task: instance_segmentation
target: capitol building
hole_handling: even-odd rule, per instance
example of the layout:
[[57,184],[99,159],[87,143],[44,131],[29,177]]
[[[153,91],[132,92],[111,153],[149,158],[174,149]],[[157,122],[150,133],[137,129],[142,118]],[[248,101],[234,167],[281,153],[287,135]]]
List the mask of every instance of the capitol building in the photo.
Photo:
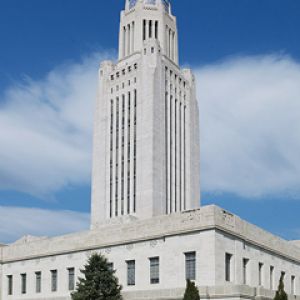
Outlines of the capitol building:
[[107,257],[123,287],[124,300],[179,300],[183,298],[187,278],[193,280],[199,288],[201,299],[210,300],[224,299],[233,300],[247,299],[256,300],[268,300],[274,297],[280,277],[284,277],[285,289],[291,299],[300,300],[300,241],[286,241],[247,222],[218,206],[200,206],[200,162],[199,113],[195,87],[195,78],[191,70],[180,68],[179,63],[177,24],[168,0],[127,0],[121,15],[119,37],[119,56],[117,62],[105,61],[100,65],[98,94],[95,112],[92,183],[91,226],[90,230],[53,238],[25,236],[11,245],[0,245],[0,300],[69,300],[71,292],[75,289],[77,278],[81,275],[80,270],[93,252],[101,253]]

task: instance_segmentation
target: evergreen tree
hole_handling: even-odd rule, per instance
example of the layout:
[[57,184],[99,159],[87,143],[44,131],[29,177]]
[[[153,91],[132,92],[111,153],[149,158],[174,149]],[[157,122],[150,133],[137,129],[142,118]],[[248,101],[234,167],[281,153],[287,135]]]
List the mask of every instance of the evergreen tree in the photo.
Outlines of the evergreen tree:
[[276,296],[275,294],[274,300],[288,300],[288,297],[285,291],[284,290],[284,275],[282,275],[279,282],[278,290],[276,292]]
[[199,291],[194,282],[187,280],[186,290],[185,291],[183,300],[200,300],[200,298]]
[[99,254],[94,254],[89,258],[87,263],[81,271],[83,275],[79,280],[77,284],[76,289],[71,295],[73,300],[122,300],[121,291],[122,287],[119,285],[118,280],[115,275],[115,271],[111,269],[110,265],[105,257]]

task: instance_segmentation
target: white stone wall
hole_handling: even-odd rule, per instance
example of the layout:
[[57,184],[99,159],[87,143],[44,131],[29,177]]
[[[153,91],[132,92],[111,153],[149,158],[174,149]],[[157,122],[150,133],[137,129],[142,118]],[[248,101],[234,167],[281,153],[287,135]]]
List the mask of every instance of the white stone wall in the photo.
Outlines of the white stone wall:
[[[76,277],[92,251],[102,252],[113,263],[120,281],[124,288],[125,299],[179,299],[184,290],[185,282],[185,252],[196,251],[196,283],[200,288],[202,298],[237,299],[245,297],[260,300],[259,296],[272,299],[274,292],[270,290],[268,269],[271,264],[275,269],[274,286],[276,290],[281,270],[286,272],[285,282],[287,292],[291,294],[290,279],[293,274],[296,278],[296,295],[300,294],[299,286],[300,272],[300,248],[290,245],[290,243],[268,233],[215,206],[208,206],[198,210],[154,218],[142,221],[133,220],[126,224],[114,224],[105,226],[98,230],[49,239],[45,238],[37,239],[25,239],[2,249],[2,299],[69,299],[67,268],[75,267]],[[160,284],[151,285],[149,280],[150,272],[149,258],[160,256]],[[126,260],[136,260],[136,286],[127,286]],[[232,253],[232,282],[225,282],[225,253]],[[242,258],[248,258],[250,262],[249,269],[249,281],[245,287],[242,281]],[[50,292],[50,270],[58,269],[58,292]],[[36,271],[41,271],[43,280],[42,294],[35,294],[35,275]],[[20,294],[20,273],[26,273],[28,283],[26,296]],[[14,293],[11,297],[7,296],[7,275],[14,275]],[[258,262],[264,262],[263,285],[258,287]]]
[[[291,283],[291,277],[295,275],[295,294],[300,295],[300,266],[299,262],[277,255],[258,245],[254,245],[246,240],[231,236],[227,233],[217,232],[216,237],[216,262],[217,270],[223,270],[217,273],[215,285],[223,285],[225,281],[225,253],[232,254],[232,281],[225,284],[235,284],[240,285],[244,284],[243,279],[243,259],[248,259],[249,261],[247,265],[247,285],[254,287],[260,286],[261,288],[269,290],[277,290],[281,272],[285,272],[285,280],[284,278],[285,289],[287,293],[292,294]],[[259,286],[259,263],[263,263],[262,272],[262,284]],[[274,267],[274,276],[271,284],[270,267]]]
[[[95,114],[92,189],[92,228],[97,228],[112,218],[129,215],[144,219],[159,215],[172,213],[200,207],[199,124],[194,78],[190,70],[181,70],[178,65],[178,47],[176,18],[171,14],[171,10],[166,11],[162,1],[150,2],[138,0],[136,5],[130,9],[127,2],[126,8],[121,14],[119,48],[119,61],[115,64],[107,60],[101,64],[99,75],[99,88]],[[123,131],[121,126],[122,118],[122,107],[120,103],[123,96],[125,100],[125,124],[128,119],[127,111],[128,93],[135,90],[137,94],[137,104],[136,111],[137,125],[131,124],[129,142],[126,125],[124,133],[125,150],[121,149]],[[167,91],[172,111],[167,112],[166,93]],[[131,95],[131,122],[135,111]],[[127,144],[130,144],[131,158],[127,160]],[[172,118],[172,123],[167,127],[167,117]],[[135,161],[133,154],[135,144],[137,148]],[[111,101],[113,101],[113,114],[111,118]],[[120,163],[125,156],[125,167]],[[113,130],[111,135],[111,121],[113,117]],[[152,26],[152,36],[149,36],[151,22]],[[144,23],[147,33],[144,40]],[[157,24],[157,34],[155,29],[153,24]],[[136,139],[132,138],[136,129]],[[128,181],[130,188],[129,194],[127,186]],[[110,153],[111,140],[113,149]],[[130,193],[130,199],[126,198]]]

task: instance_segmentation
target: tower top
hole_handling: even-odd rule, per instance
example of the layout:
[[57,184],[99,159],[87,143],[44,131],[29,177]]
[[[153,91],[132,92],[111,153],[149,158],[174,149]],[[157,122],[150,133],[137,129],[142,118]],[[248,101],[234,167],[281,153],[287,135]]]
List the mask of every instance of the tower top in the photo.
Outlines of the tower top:
[[171,8],[169,0],[126,0],[126,10],[130,10],[134,8],[138,2],[139,2],[145,5],[154,6],[158,6],[162,5],[164,8],[166,12],[170,13],[170,8]]
[[178,66],[178,36],[176,19],[171,12],[171,6],[169,0],[126,0],[125,9],[121,13],[120,31],[119,40],[119,60],[124,59],[136,53],[141,53],[144,49],[144,45],[150,40],[156,40],[165,56]]

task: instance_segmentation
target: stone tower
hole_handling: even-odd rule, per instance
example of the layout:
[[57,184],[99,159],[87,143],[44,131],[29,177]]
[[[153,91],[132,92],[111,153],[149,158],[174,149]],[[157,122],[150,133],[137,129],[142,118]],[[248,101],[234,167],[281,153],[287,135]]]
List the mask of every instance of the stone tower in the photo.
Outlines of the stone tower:
[[199,126],[198,107],[195,90],[195,79],[190,69],[180,69],[178,62],[178,36],[176,18],[172,15],[169,0],[127,0],[121,16],[119,39],[119,58],[117,64],[110,61],[102,62],[99,72],[99,88],[95,114],[92,189],[92,229],[110,220],[127,216],[134,216],[140,219],[150,218],[157,215],[169,214],[186,210],[194,209],[200,206]]

